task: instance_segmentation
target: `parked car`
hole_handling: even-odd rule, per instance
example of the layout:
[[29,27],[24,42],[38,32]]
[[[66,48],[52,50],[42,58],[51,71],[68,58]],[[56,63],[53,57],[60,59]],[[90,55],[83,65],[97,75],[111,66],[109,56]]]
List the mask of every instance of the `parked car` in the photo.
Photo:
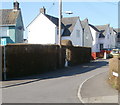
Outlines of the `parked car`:
[[110,54],[110,55],[108,56],[113,57],[113,55],[118,54],[120,54],[120,49],[113,49]]

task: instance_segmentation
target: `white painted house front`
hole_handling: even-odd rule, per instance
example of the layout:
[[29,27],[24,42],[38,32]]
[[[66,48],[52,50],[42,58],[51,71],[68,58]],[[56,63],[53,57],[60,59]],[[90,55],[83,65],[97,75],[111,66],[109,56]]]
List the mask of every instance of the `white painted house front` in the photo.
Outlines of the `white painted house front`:
[[[28,43],[41,44],[51,44],[51,43],[53,44],[57,42],[55,37],[57,37],[56,32],[57,34],[57,26],[49,20],[46,16],[41,13],[32,23],[32,25],[31,23],[28,27]],[[40,21],[41,20],[43,21]]]
[[[27,28],[28,32],[28,43],[35,44],[58,44],[58,24],[59,19],[57,18],[46,14],[46,12],[45,8],[41,8],[40,11],[39,15],[29,24]],[[81,46],[85,45],[83,43],[83,28],[81,23],[79,17],[69,17],[65,18],[62,18],[62,34],[61,39],[64,40],[71,40],[73,45],[76,46]]]
[[92,34],[93,38],[92,51],[93,52],[99,52],[103,49],[108,49],[115,48],[115,36],[112,29],[109,24],[105,25],[98,26],[94,26],[90,24],[89,24]]
[[76,46],[83,46],[83,42],[82,38],[83,36],[82,25],[81,25],[79,17],[72,17],[68,18],[64,18],[63,17],[62,22],[65,26],[66,27],[68,28],[65,28],[63,33],[62,36],[62,40],[71,40],[73,45]]
[[109,47],[114,48],[116,48],[117,44],[116,45],[116,40],[117,36],[115,31],[114,31],[113,27],[110,27],[110,40],[111,46]]
[[[28,43],[37,44],[57,44],[58,42],[58,34],[56,33],[58,33],[57,29],[58,31],[57,25],[51,21],[50,22],[50,18],[46,17],[49,16],[44,14],[45,13],[40,13],[30,24],[27,28],[28,32]],[[58,19],[56,18],[53,19],[56,21],[58,21]],[[53,18],[52,16],[51,19]]]

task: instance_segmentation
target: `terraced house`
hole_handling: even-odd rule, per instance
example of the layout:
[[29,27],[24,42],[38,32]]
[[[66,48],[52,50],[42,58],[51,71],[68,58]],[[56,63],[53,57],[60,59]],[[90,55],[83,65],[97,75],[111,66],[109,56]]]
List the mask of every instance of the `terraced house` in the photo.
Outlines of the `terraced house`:
[[[59,38],[58,31],[59,19],[56,17],[51,16],[46,13],[46,9],[44,7],[40,9],[40,12],[34,20],[29,24],[27,28],[28,32],[28,43],[37,44],[58,44],[58,36]],[[64,40],[70,40],[74,46],[78,46],[91,47],[92,45],[92,35],[89,28],[88,24],[88,20],[86,19],[82,21],[79,20],[81,19],[77,16],[75,17],[62,17],[62,32],[61,39]]]
[[96,26],[89,24],[92,34],[93,38],[92,49],[92,53],[95,58],[97,57],[95,56],[99,56],[100,52],[104,49],[111,49],[116,48],[116,33],[115,33],[113,28],[112,27],[111,28],[109,24]]
[[0,25],[0,45],[1,43],[1,39],[5,38],[8,44],[9,43],[22,43],[23,41],[24,27],[22,18],[21,9],[19,8],[19,4],[16,0],[13,4],[13,9],[1,9],[0,12],[0,20],[1,18]]
[[120,28],[116,28],[118,29],[114,29],[114,31],[116,34],[116,48],[120,48]]

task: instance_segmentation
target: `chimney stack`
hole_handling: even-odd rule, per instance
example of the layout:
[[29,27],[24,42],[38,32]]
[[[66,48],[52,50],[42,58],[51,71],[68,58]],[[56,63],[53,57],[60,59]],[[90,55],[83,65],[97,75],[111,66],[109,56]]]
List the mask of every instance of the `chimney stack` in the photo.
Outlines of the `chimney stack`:
[[14,8],[14,10],[20,10],[19,6],[19,2],[18,4],[17,0],[15,0],[13,4]]
[[43,6],[43,8],[40,8],[40,13],[45,14],[46,14],[46,10]]

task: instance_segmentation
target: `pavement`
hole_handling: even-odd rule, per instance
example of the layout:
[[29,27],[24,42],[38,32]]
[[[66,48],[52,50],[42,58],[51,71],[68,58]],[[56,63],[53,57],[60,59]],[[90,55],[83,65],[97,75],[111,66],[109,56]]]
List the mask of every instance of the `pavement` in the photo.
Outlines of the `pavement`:
[[104,72],[102,73],[101,73],[97,75],[93,76],[88,79],[84,81],[82,85],[80,85],[79,92],[78,96],[79,98],[82,102],[83,103],[119,103],[118,100],[118,91],[112,88],[108,83],[108,72]]
[[[106,72],[100,73],[91,77],[87,79],[81,84],[80,85],[78,93],[78,97],[81,102],[84,103],[118,103],[118,91],[114,89],[107,83],[108,77],[108,71]],[[20,85],[29,83],[41,80],[41,78],[39,78],[39,74],[38,76],[28,77],[27,77],[23,79],[19,79],[4,81],[2,82],[2,86],[0,87],[4,88]],[[107,68],[103,68],[101,69],[105,69]]]
[[[75,69],[79,67],[82,71],[81,70],[81,74],[83,72],[88,72],[90,68],[91,69],[94,69],[99,68],[99,64],[98,66],[100,60],[96,61],[98,60],[94,61],[93,62],[80,65],[71,67],[63,68],[63,69],[52,72],[44,73],[46,74],[41,74],[30,76],[16,78],[5,80],[7,81],[0,81],[0,85],[1,83],[0,87],[3,88],[5,88],[15,86],[26,84],[38,81],[44,79],[49,78],[51,74],[52,77],[55,77],[53,75],[55,74],[56,76],[56,72],[58,74],[64,74],[67,70],[68,72],[68,70],[72,72],[73,70],[75,74]],[[100,67],[104,65],[104,64],[101,63]],[[105,61],[106,63],[106,60]]]

